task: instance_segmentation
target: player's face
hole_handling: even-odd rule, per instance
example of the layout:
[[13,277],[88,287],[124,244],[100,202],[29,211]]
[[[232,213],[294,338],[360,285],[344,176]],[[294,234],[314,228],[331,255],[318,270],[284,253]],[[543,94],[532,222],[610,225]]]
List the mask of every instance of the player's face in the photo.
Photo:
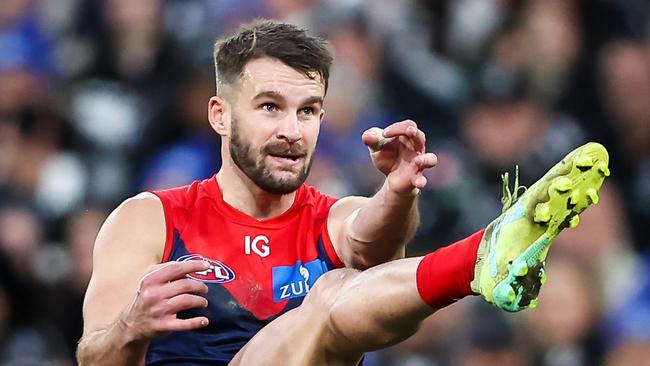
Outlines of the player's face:
[[229,150],[234,163],[260,188],[273,194],[285,194],[295,191],[305,180],[309,172],[323,114],[322,106],[325,90],[320,77],[311,78],[274,59],[260,58],[249,62],[245,68],[233,104]]

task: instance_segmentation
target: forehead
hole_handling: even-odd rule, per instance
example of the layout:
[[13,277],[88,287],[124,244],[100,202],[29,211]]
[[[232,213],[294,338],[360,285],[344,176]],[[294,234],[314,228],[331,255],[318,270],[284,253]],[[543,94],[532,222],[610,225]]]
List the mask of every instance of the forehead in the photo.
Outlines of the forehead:
[[294,69],[278,60],[270,58],[258,58],[248,62],[242,71],[241,84],[241,90],[242,94],[252,97],[264,91],[275,91],[281,93],[287,98],[299,98],[315,96],[324,97],[325,89],[321,76],[316,73],[312,79],[303,73]]

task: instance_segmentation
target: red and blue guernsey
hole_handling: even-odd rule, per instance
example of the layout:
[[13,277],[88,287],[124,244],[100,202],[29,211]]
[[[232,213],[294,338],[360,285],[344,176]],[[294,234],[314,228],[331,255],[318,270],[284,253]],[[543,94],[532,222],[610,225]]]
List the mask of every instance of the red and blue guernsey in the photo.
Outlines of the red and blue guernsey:
[[175,332],[151,342],[146,358],[146,365],[226,365],[243,346],[264,326],[282,314],[298,306],[318,278],[326,272],[343,265],[334,250],[327,231],[327,216],[336,199],[322,194],[312,187],[303,184],[296,192],[294,203],[285,213],[269,219],[258,220],[239,211],[223,201],[216,177],[182,187],[153,192],[161,199],[164,209],[167,232],[163,261],[207,260],[212,265],[207,271],[194,273],[190,276],[208,285],[208,307],[178,313],[179,318],[206,316],[211,320],[206,328],[184,332]]

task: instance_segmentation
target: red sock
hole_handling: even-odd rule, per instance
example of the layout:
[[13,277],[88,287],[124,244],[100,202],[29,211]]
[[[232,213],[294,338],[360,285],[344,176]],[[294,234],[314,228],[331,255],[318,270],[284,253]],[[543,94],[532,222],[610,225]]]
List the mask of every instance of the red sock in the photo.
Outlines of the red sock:
[[474,269],[477,257],[478,247],[483,235],[484,230],[480,230],[468,237],[448,246],[439,249],[425,256],[417,267],[417,288],[422,299],[428,304],[437,309],[447,306],[463,297],[473,294],[470,284],[474,277]]

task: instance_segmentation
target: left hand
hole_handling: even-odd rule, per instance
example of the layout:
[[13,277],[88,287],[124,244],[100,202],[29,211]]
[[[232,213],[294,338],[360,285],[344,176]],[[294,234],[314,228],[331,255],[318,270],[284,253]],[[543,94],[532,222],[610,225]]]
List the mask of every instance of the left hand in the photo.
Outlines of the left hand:
[[405,194],[420,190],[426,185],[427,179],[422,173],[424,169],[433,168],[437,163],[437,156],[432,153],[426,153],[425,148],[426,139],[424,132],[418,129],[417,124],[410,119],[392,124],[384,129],[374,127],[367,130],[362,134],[362,141],[369,148],[374,166],[387,177],[389,188],[396,193]]

